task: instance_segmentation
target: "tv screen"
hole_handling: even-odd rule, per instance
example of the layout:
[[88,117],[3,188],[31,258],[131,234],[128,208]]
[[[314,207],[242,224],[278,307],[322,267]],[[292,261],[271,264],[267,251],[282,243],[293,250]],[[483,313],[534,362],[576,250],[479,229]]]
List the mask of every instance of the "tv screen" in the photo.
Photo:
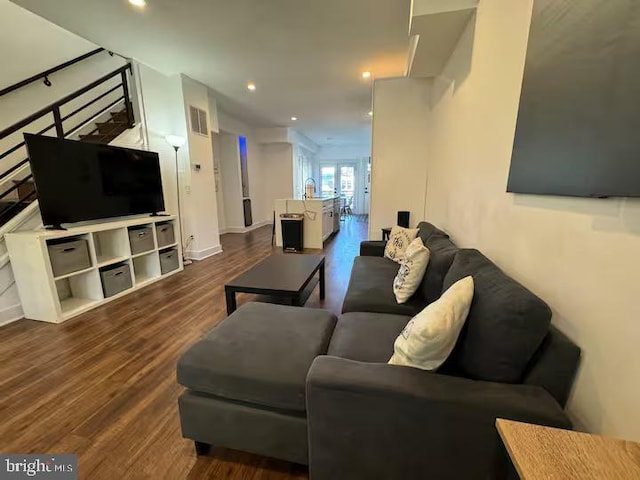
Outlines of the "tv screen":
[[507,192],[595,197],[622,196],[640,196],[640,66],[640,9],[637,1],[609,0],[535,0],[515,137]]
[[56,225],[128,215],[163,212],[164,203],[158,153],[28,134],[24,134],[44,225]]

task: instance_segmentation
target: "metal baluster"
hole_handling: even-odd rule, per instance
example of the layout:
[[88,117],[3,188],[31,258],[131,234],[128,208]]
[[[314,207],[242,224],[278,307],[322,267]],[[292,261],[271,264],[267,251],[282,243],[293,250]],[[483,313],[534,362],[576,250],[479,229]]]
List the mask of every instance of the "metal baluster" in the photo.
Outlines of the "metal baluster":
[[125,101],[125,107],[127,115],[128,125],[130,128],[134,126],[133,108],[130,99],[126,70],[121,71],[122,84],[124,93]]
[[60,108],[59,107],[55,107],[52,112],[53,112],[55,128],[56,128],[56,134],[58,138],[64,138],[64,130],[61,117]]

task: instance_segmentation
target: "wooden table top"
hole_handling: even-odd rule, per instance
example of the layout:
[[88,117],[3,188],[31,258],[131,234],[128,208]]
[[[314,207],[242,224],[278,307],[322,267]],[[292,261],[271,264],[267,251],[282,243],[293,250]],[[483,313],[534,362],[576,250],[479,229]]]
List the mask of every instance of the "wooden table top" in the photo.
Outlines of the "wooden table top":
[[242,290],[253,289],[274,292],[298,292],[306,286],[310,279],[323,263],[325,259],[324,255],[285,253],[272,255],[244,273],[230,281],[226,286]]
[[516,469],[522,480],[581,480],[586,479],[603,480],[614,479],[619,480],[640,479],[640,443],[612,438],[501,419],[497,419],[496,423],[498,431]]

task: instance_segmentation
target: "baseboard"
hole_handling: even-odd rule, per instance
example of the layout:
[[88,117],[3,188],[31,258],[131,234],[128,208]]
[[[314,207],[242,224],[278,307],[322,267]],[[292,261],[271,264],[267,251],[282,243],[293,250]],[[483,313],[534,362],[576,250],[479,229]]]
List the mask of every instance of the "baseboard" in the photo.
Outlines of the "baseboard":
[[19,304],[12,306],[8,307],[0,311],[0,326],[3,326],[18,320],[24,318],[24,314],[22,309],[21,304]]
[[265,221],[259,222],[248,227],[228,227],[220,230],[219,232],[220,234],[235,233],[246,233],[256,229],[268,225],[272,225],[272,220],[267,220]]
[[221,244],[216,246],[212,247],[202,250],[196,251],[190,250],[185,252],[185,256],[189,259],[198,261],[223,252]]

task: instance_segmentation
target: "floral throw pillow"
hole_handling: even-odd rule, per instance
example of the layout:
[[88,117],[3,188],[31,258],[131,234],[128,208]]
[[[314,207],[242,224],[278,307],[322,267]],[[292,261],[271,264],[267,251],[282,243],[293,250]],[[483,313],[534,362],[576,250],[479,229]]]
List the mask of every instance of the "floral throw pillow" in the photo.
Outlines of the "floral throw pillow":
[[466,320],[473,300],[474,288],[473,278],[468,276],[453,284],[437,301],[432,303],[412,319],[397,338],[394,344],[394,353],[388,364],[407,366],[431,371],[436,370],[445,362],[453,350],[461,330]]
[[418,235],[418,229],[409,229],[397,226],[391,228],[390,237],[385,247],[384,256],[400,264],[409,245]]
[[420,285],[426,271],[430,257],[430,252],[428,248],[424,246],[422,239],[418,237],[412,241],[406,250],[401,266],[394,280],[393,287],[394,294],[398,303],[401,304],[406,303],[414,294]]

